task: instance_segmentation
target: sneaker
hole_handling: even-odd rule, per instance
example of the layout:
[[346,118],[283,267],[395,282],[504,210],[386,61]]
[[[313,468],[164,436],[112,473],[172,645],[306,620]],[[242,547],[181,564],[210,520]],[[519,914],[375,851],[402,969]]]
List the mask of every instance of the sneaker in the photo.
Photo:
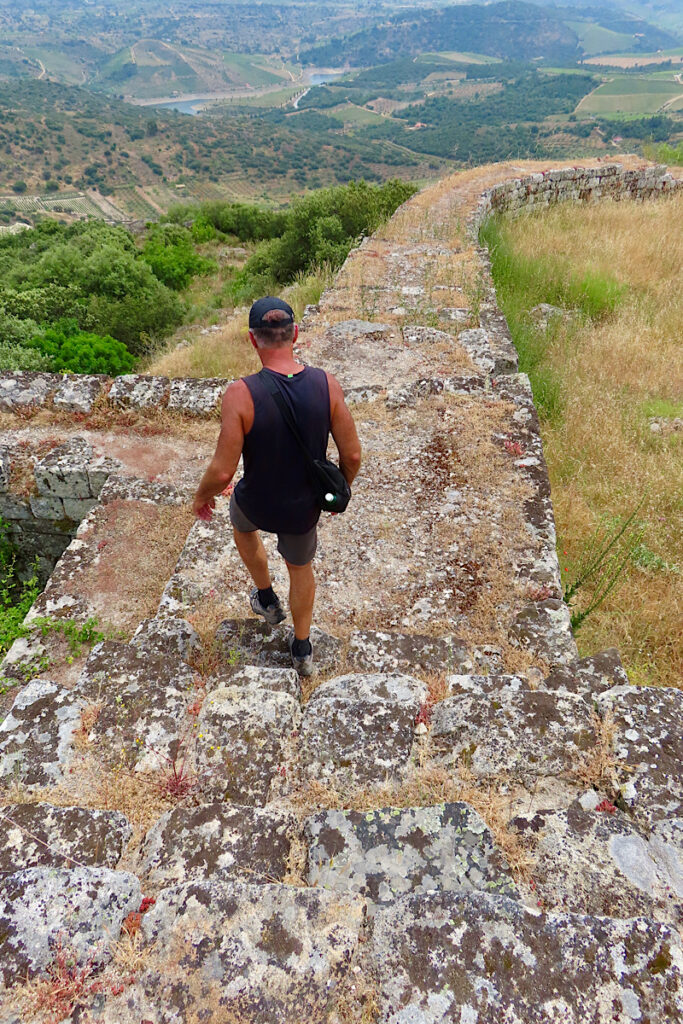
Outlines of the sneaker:
[[251,607],[255,614],[263,617],[268,624],[272,625],[276,625],[285,619],[286,615],[277,596],[275,602],[265,607],[261,603],[259,597],[258,588],[255,587],[251,590],[249,598]]
[[304,656],[296,656],[293,652],[293,646],[295,638],[295,634],[292,630],[288,636],[288,644],[293,667],[300,676],[307,677],[313,675],[313,657],[312,648],[310,653]]

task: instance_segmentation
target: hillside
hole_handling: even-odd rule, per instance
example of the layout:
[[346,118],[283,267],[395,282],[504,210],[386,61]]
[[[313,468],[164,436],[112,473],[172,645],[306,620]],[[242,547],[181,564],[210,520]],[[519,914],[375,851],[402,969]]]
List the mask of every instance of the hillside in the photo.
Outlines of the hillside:
[[[288,121],[283,114],[273,113],[263,125],[260,112],[246,110],[193,118],[169,110],[147,110],[80,89],[43,81],[0,82],[0,148],[3,152],[0,192],[9,193],[16,182],[26,185],[14,192],[43,193],[67,187],[92,188],[111,194],[127,208],[128,196],[115,190],[128,186],[134,218],[135,190],[142,185],[182,184],[196,198],[217,198],[222,193],[211,186],[221,181],[223,193],[285,199],[293,191],[363,177],[372,181],[399,175],[420,177],[427,169],[419,156],[398,149],[389,142],[377,144],[346,138],[338,122],[328,124],[321,144],[320,124],[311,116]],[[160,207],[166,209],[173,199],[167,186]],[[153,216],[156,210],[148,204],[141,216]]]
[[414,11],[394,16],[381,26],[362,30],[345,39],[337,39],[327,45],[303,51],[302,58],[313,63],[348,62],[355,66],[369,65],[404,55],[412,55],[435,50],[449,50],[481,53],[502,58],[528,60],[539,57],[556,62],[575,61],[579,53],[578,36],[553,13],[541,10],[535,5],[514,1],[484,6],[465,4],[439,10]]

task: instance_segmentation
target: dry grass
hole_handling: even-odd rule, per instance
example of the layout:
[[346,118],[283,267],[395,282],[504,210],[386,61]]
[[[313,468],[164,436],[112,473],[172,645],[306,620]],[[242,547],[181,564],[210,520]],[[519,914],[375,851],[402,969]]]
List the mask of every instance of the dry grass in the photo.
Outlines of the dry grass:
[[491,832],[496,844],[503,854],[517,880],[524,881],[528,880],[534,859],[526,840],[510,827],[512,800],[508,793],[503,791],[505,779],[478,784],[466,765],[462,762],[455,771],[427,764],[413,768],[405,780],[347,790],[338,790],[331,786],[314,780],[306,782],[288,797],[295,812],[303,816],[313,813],[321,808],[366,811],[392,807],[406,808],[431,806],[460,801],[467,803],[477,811]]
[[[195,326],[177,332],[173,339],[148,358],[141,368],[141,372],[166,376],[171,378],[186,377],[202,378],[211,377],[235,379],[257,371],[260,367],[259,359],[248,338],[248,307],[239,307],[229,312],[224,322],[208,329],[208,333],[202,333],[202,329]],[[324,266],[311,273],[300,276],[290,285],[279,291],[280,296],[291,304],[297,320],[301,319],[306,305],[317,302],[323,290],[331,284],[334,274],[329,266]]]
[[588,752],[582,753],[574,769],[574,773],[583,786],[605,791],[613,795],[618,792],[619,784],[617,773],[619,767],[625,767],[617,759],[614,752],[616,733],[617,731],[611,709],[601,719],[594,711],[591,716],[593,729],[596,739],[595,744]]
[[190,509],[184,506],[154,505],[148,502],[115,500],[98,510],[93,527],[106,556],[81,566],[79,574],[79,593],[85,597],[100,621],[128,634],[144,619],[155,615],[164,586],[172,573],[193,521]]
[[683,675],[681,537],[683,533],[683,483],[682,434],[652,435],[647,415],[683,415],[683,291],[680,286],[680,269],[683,264],[683,197],[679,195],[641,204],[617,203],[558,207],[541,215],[519,217],[506,228],[516,251],[525,256],[555,257],[558,251],[578,276],[590,269],[617,279],[628,290],[614,314],[598,322],[560,329],[547,352],[547,364],[564,382],[566,399],[563,417],[544,426],[544,442],[551,480],[562,564],[569,572],[603,516],[616,517],[629,513],[645,498],[638,516],[646,525],[645,550],[625,583],[582,627],[577,637],[582,655],[617,645],[633,682],[678,686]]
[[179,348],[175,347],[151,357],[143,372],[176,378],[181,377],[214,377],[234,379],[256,371],[259,367],[258,358],[248,339],[247,310],[238,310],[216,330],[206,334],[188,330],[184,336],[188,343],[187,347]]
[[75,761],[70,771],[68,782],[52,786],[28,789],[15,783],[5,788],[0,788],[0,801],[5,804],[29,804],[45,802],[59,807],[79,806],[95,809],[121,811],[128,819],[135,829],[134,843],[167,811],[178,803],[162,793],[155,775],[136,774],[123,767],[110,769],[101,764],[90,750]]
[[109,405],[105,396],[100,397],[89,414],[70,413],[47,406],[26,408],[19,414],[0,412],[0,432],[10,432],[20,430],[26,425],[32,430],[43,428],[58,429],[65,435],[52,442],[51,448],[75,434],[82,435],[84,431],[111,433],[142,438],[165,437],[182,437],[190,440],[205,441],[209,435],[215,439],[216,421],[221,417],[218,403],[214,413],[208,417],[191,417],[166,409],[119,409]]

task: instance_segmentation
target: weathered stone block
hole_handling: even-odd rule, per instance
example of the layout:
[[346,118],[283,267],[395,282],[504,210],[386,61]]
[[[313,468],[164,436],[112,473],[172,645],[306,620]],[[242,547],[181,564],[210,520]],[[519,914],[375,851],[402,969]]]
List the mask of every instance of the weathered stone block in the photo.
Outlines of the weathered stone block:
[[123,921],[129,913],[137,911],[141,900],[140,883],[134,875],[100,867],[78,867],[70,870],[51,868],[32,868],[0,878],[0,977],[6,986],[45,970],[53,959],[55,943],[60,940],[65,948],[73,951],[77,964],[105,962],[110,957],[109,944],[119,936]]
[[125,844],[131,838],[132,829],[124,815],[116,811],[93,810],[79,807],[57,807],[44,803],[0,806],[0,816],[3,826],[0,832],[0,875],[13,873],[28,868],[53,866],[63,868],[100,866],[114,868],[120,859]]
[[408,893],[423,893],[443,889],[461,891],[481,890],[516,897],[517,891],[510,872],[499,851],[495,849],[490,832],[478,814],[464,802],[431,807],[402,809],[393,807],[367,812],[345,811],[322,811],[306,820],[305,829],[309,844],[309,865],[307,879],[310,885],[341,892],[358,893],[377,903],[386,903]]
[[676,844],[660,836],[658,845],[650,842],[624,814],[583,809],[577,801],[564,811],[542,811],[531,817],[517,817],[510,823],[534,848],[533,876],[537,895],[546,910],[561,911],[619,918],[642,916],[673,923],[681,910],[677,889],[683,882],[683,874],[669,868],[677,856]]
[[59,497],[71,499],[88,499],[92,497],[88,476],[87,468],[93,454],[92,446],[82,438],[75,437],[55,448],[35,464],[36,485],[40,494],[47,497]]
[[[291,626],[283,625],[271,627],[264,622],[253,619],[227,619],[222,622],[216,632],[216,639],[220,644],[226,658],[230,664],[272,667],[291,668],[292,664],[287,639]],[[314,654],[314,663],[317,671],[322,672],[334,671],[341,655],[343,642],[314,626],[310,633]]]
[[250,883],[280,881],[287,872],[292,837],[298,833],[298,823],[293,815],[269,809],[212,803],[196,808],[177,808],[165,814],[147,834],[140,855],[138,874],[154,886],[167,886],[195,880],[239,878]]
[[60,384],[62,377],[57,374],[21,371],[5,371],[0,374],[0,411],[9,412],[30,407],[43,405]]
[[99,496],[110,475],[116,472],[121,468],[121,464],[119,460],[108,456],[100,456],[89,463],[87,470],[90,490],[94,498]]
[[297,727],[300,715],[298,702],[286,693],[236,687],[225,687],[212,691],[206,698],[199,717],[199,741],[197,759],[203,793],[213,798],[248,804],[262,805],[266,802],[272,781],[284,766],[286,742]]
[[463,331],[458,334],[458,341],[469,355],[476,366],[486,373],[491,373],[495,368],[495,361],[491,349],[488,332],[481,327]]
[[673,929],[642,918],[625,921],[575,915],[546,915],[525,908],[515,901],[487,895],[442,892],[405,897],[376,911],[373,934],[364,952],[364,960],[378,982],[379,1023],[384,1024],[451,1024],[455,1021],[476,1024],[542,1024],[611,1024],[638,1021],[677,1021],[683,1009],[681,978],[682,952],[679,938]]
[[563,664],[568,665],[578,659],[578,653],[571,629],[571,617],[569,608],[563,601],[556,599],[550,599],[529,605],[517,615],[510,629],[510,635],[522,646],[527,648],[551,665]]
[[10,520],[30,520],[34,517],[28,499],[21,498],[9,493],[0,494],[0,515],[4,518]]
[[434,757],[442,764],[454,764],[464,760],[477,778],[489,778],[502,774],[522,783],[532,785],[535,779],[548,776],[568,776],[574,770],[582,752],[595,743],[590,704],[582,696],[529,690],[517,692],[503,691],[487,697],[463,695],[448,698],[435,706],[432,718],[431,740]]
[[167,619],[152,618],[141,622],[130,642],[131,646],[138,648],[147,654],[163,657],[178,658],[188,663],[192,658],[200,650],[201,644],[199,636],[190,623],[181,618]]
[[148,376],[136,374],[121,375],[115,379],[109,392],[108,399],[113,405],[125,408],[145,409],[150,408],[160,408],[164,406],[167,392],[170,384],[168,378],[157,376]]
[[84,702],[79,696],[49,681],[35,679],[18,694],[7,716],[0,725],[0,780],[13,778],[29,787],[47,785],[61,781],[66,767],[73,754],[72,737],[79,726]]
[[31,511],[35,517],[45,519],[58,521],[65,518],[65,513],[63,499],[58,497],[37,497],[31,496],[29,500]]
[[463,307],[443,307],[437,310],[437,315],[440,320],[446,322],[464,325],[471,319],[471,310]]
[[543,688],[551,690],[562,689],[572,692],[579,692],[585,695],[595,695],[606,691],[615,686],[628,685],[628,677],[623,667],[618,651],[612,648],[580,660],[569,666],[560,665],[553,668],[543,683]]
[[84,414],[89,414],[92,410],[108,379],[106,376],[92,375],[74,375],[66,377],[57,389],[53,397],[53,404],[57,409]]
[[232,380],[219,378],[209,378],[201,379],[186,378],[171,380],[168,408],[192,416],[207,416],[218,410],[223,394]]
[[94,647],[73,691],[83,701],[97,706],[99,710],[89,735],[93,750],[104,763],[115,764],[124,759],[138,771],[164,770],[179,757],[184,760],[188,752],[181,740],[187,707],[194,701],[194,676],[189,667],[172,656],[155,655],[120,642],[104,641]]
[[8,490],[10,482],[11,466],[11,451],[9,447],[4,445],[0,445],[0,493],[4,493]]
[[396,777],[406,768],[411,751],[415,718],[424,698],[425,686],[408,677],[394,676],[349,676],[321,685],[305,709],[300,734],[300,762],[306,775],[342,788],[381,782],[390,777]]
[[[253,885],[237,882],[202,881],[165,889],[141,922],[145,940],[156,943],[152,963],[135,987],[153,1001],[155,1024],[175,1024],[188,1019],[199,1005],[209,1021],[247,1021],[251,1024],[299,1024],[304,1019],[310,1024],[325,1024],[336,987],[350,969],[363,921],[364,901],[321,891],[277,885]],[[121,1021],[116,1012],[107,1022]]]
[[403,634],[363,630],[354,632],[350,637],[347,661],[352,668],[360,672],[401,672],[415,670],[426,672],[440,672],[452,670],[463,664],[469,657],[466,644],[451,637],[440,638],[416,634]]
[[383,700],[393,704],[404,705],[417,711],[427,696],[427,687],[424,682],[410,676],[397,673],[353,673],[336,677],[320,684],[311,695],[312,702],[333,698],[352,700]]
[[278,691],[288,694],[299,702],[301,698],[301,680],[297,672],[292,668],[280,668],[246,665],[223,668],[211,678],[209,686],[218,688],[226,686]]
[[81,522],[92,510],[98,504],[96,500],[90,499],[70,499],[65,497],[63,500],[65,516],[75,522]]
[[683,691],[674,688],[618,686],[596,697],[600,715],[612,714],[616,733],[614,742],[615,754],[630,770],[622,770],[621,795],[642,822],[653,823],[663,818],[683,816],[683,732],[680,725],[683,720]]

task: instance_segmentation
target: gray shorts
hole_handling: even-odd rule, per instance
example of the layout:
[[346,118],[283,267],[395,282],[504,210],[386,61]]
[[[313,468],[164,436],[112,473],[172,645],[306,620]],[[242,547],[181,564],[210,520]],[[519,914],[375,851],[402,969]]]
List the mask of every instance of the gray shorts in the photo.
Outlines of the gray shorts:
[[[317,525],[304,534],[293,534],[277,533],[278,542],[277,550],[287,562],[295,566],[304,566],[313,560],[317,547]],[[239,532],[253,532],[259,529],[246,516],[240,508],[233,493],[230,499],[229,513],[232,525]]]

